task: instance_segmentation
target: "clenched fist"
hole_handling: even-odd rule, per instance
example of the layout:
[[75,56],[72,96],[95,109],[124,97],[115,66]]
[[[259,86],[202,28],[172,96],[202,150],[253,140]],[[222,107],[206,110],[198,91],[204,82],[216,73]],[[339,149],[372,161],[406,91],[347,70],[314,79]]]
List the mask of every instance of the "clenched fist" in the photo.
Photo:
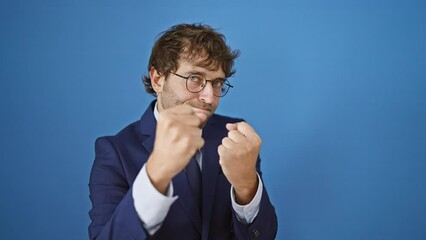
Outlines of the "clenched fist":
[[236,199],[239,204],[247,204],[251,201],[255,194],[258,186],[258,180],[256,170],[256,163],[261,146],[261,139],[252,127],[247,122],[238,122],[240,123],[229,124],[225,125],[228,131],[228,136],[223,139],[221,144],[218,148],[218,153],[220,158],[219,163],[221,166],[224,174],[230,183],[234,186]]
[[185,168],[196,151],[204,145],[204,141],[201,135],[201,131],[199,127],[201,121],[190,106],[184,105],[181,105],[162,110],[157,123],[156,136],[153,151],[147,162],[147,172],[150,179],[155,188],[161,193],[165,193],[172,178]]

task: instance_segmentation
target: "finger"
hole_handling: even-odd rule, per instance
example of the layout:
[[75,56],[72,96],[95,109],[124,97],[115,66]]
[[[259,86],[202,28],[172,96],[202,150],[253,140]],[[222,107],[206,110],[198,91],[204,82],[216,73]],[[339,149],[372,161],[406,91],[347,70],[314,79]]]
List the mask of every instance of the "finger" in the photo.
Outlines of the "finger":
[[234,130],[237,130],[237,123],[228,123],[227,122],[226,127],[228,131]]
[[198,131],[200,131],[200,129],[198,127],[201,121],[196,115],[192,114],[187,114],[185,115],[180,115],[174,116],[174,120],[178,121],[179,122],[184,125],[197,127]]
[[172,118],[171,119],[184,115],[188,116],[195,115],[192,109],[193,108],[191,108],[187,106],[177,106],[167,109],[164,110],[159,113],[159,119],[157,120],[168,119]]
[[197,137],[201,137],[202,135],[202,133],[198,127],[194,126],[183,125],[180,127],[179,134],[184,135],[188,135]]
[[241,122],[237,123],[237,130],[243,134],[244,135],[248,137],[253,137],[253,135],[256,135],[257,137],[257,133],[255,131],[248,123],[244,122]]
[[[186,131],[180,134],[179,133],[180,137],[176,142],[178,145],[175,146],[182,146],[186,148],[193,154],[204,145],[205,141],[204,140],[201,136],[199,129],[197,130],[199,131],[192,131],[192,129],[182,129]],[[173,149],[167,149],[167,151],[171,151]]]
[[236,130],[232,130],[228,132],[228,137],[233,141],[237,143],[241,143],[245,141],[246,141],[246,136],[243,135],[240,131]]
[[227,137],[226,137],[222,139],[222,145],[227,149],[235,149],[237,147],[237,143],[236,143],[229,138]]
[[204,139],[200,137],[199,138],[195,138],[194,141],[194,148],[195,146],[197,150],[203,147],[205,143]]
[[191,109],[194,114],[194,115],[198,117],[200,121],[199,127],[202,128],[201,123],[203,123],[207,121],[208,117],[205,113],[201,112],[194,111],[193,106],[191,106],[189,102],[185,102],[184,104],[183,102],[183,105],[188,107],[191,108]]
[[166,110],[169,110],[169,112],[177,115],[192,114],[194,114],[194,112],[192,108],[190,106],[186,105],[179,105],[172,107]]
[[193,113],[198,117],[199,121],[199,127],[201,130],[202,126],[202,123],[205,123],[207,121],[208,117],[206,114],[198,112]]
[[219,145],[218,148],[218,153],[220,157],[220,159],[221,159],[226,156],[228,151],[223,145]]

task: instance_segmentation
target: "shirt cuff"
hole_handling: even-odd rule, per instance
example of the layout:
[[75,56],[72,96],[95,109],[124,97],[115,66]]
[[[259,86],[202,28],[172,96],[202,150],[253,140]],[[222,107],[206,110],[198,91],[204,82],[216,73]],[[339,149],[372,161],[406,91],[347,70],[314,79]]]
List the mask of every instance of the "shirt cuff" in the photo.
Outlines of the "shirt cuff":
[[236,214],[239,221],[243,223],[248,224],[252,223],[254,219],[257,215],[259,211],[260,203],[262,195],[263,185],[263,184],[259,175],[257,174],[259,182],[257,191],[254,197],[250,203],[246,205],[241,205],[237,204],[235,198],[234,188],[235,187],[231,186],[231,200],[233,208]]
[[179,197],[175,196],[173,198],[173,185],[171,181],[166,195],[161,194],[163,193],[158,192],[151,182],[146,171],[146,165],[145,163],[137,176],[133,184],[132,190],[132,194],[134,201],[134,205],[137,213],[140,219],[143,223],[144,228],[147,230],[150,235],[152,235],[159,229],[167,214],[171,206],[175,201]]

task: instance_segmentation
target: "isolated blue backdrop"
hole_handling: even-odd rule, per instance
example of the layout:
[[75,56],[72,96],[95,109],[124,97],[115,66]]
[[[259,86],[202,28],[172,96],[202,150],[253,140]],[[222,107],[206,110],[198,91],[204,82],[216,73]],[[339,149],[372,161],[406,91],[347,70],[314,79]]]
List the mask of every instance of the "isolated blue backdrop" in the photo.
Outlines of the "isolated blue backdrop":
[[184,22],[205,22],[219,29],[227,36],[228,43],[243,52],[237,63],[237,75],[230,81],[236,86],[222,101],[218,113],[246,118],[264,138],[262,150],[264,177],[279,218],[278,238],[291,240],[426,239],[426,5],[424,1],[404,0],[335,0],[231,1],[227,0],[205,1],[186,0],[176,1],[50,0],[0,0],[0,141],[1,151],[0,190],[0,239],[87,239],[89,201],[87,184],[94,155],[93,145],[96,137],[115,133],[127,124],[139,118],[152,98],[144,92],[140,78],[145,73],[150,50],[157,34],[174,24]]

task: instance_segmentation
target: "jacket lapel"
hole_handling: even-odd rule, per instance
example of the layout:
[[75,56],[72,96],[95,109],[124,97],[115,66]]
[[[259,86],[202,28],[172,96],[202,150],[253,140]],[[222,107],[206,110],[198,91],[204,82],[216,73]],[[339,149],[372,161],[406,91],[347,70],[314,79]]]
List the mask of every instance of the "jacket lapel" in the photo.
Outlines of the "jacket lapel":
[[155,137],[156,128],[157,122],[156,120],[153,112],[155,104],[155,101],[153,101],[142,116],[140,121],[140,125],[139,126],[141,135],[139,135],[139,140],[150,155],[152,153]]

